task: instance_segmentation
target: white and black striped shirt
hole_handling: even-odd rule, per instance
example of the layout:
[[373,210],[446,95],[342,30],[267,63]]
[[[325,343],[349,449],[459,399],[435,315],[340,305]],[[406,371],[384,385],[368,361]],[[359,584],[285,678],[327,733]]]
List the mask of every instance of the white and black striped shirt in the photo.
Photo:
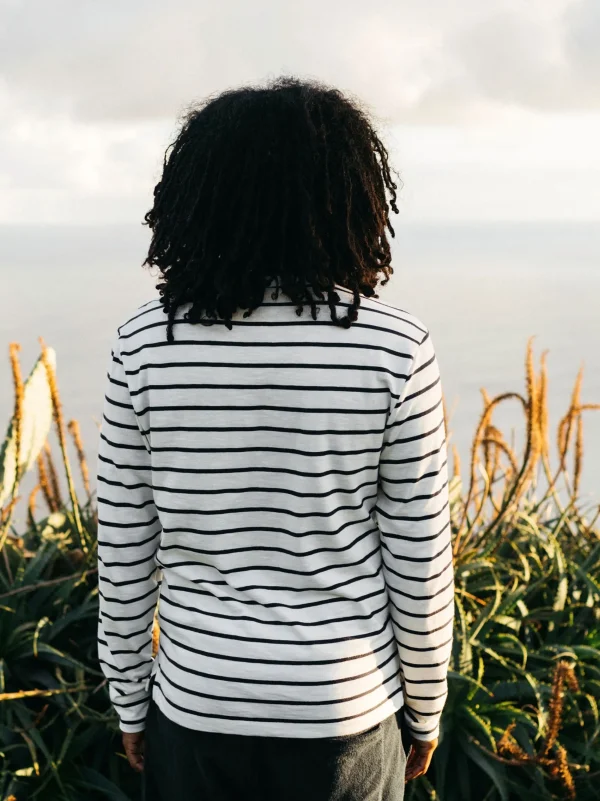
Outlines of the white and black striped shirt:
[[[166,342],[166,316],[158,300],[149,302],[121,327],[111,360],[100,445],[98,470],[100,615],[99,655],[124,732],[143,730],[153,672],[153,698],[166,716],[185,727],[215,732],[304,738],[349,735],[372,727],[404,705],[408,723],[417,739],[435,738],[447,690],[446,677],[452,639],[453,587],[446,448],[440,377],[429,333],[415,317],[378,301],[363,297],[358,319],[348,330],[332,324],[326,302],[315,322],[306,309],[301,317],[287,297],[267,291],[264,304],[248,318],[237,312],[230,331],[223,323],[191,325],[182,319],[188,307],[178,309],[174,343]],[[159,657],[151,658],[151,628],[157,599],[161,631]],[[343,303],[349,305],[351,293],[338,287]]]

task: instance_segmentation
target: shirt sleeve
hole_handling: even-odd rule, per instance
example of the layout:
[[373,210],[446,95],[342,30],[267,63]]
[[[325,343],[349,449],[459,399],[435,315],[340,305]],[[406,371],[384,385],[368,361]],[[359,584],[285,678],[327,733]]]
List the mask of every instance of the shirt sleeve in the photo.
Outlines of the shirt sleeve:
[[98,648],[102,669],[109,683],[110,696],[118,714],[122,731],[135,732],[143,730],[149,701],[152,664],[152,628],[158,593],[155,557],[159,542],[161,528],[152,493],[150,452],[144,435],[141,431],[132,403],[118,341],[113,350],[109,369],[99,447],[98,476],[98,539],[99,607]]
[[406,722],[415,739],[430,740],[438,737],[441,714],[447,695],[447,671],[451,652],[454,610],[454,586],[448,489],[447,455],[442,392],[438,365],[431,339],[428,333],[419,347],[412,366],[411,374],[389,415],[380,462],[376,519],[380,529],[384,572],[390,601],[390,612],[397,641],[403,677]]

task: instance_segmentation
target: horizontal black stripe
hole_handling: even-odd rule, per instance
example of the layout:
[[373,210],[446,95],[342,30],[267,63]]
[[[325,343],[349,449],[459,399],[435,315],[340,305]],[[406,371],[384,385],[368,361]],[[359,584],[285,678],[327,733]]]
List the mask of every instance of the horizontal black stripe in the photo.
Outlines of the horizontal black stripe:
[[444,513],[449,505],[448,499],[438,511],[425,515],[419,516],[397,515],[393,515],[386,512],[378,506],[376,508],[376,512],[382,515],[389,520],[393,520],[397,522],[421,522],[427,520],[433,520]]
[[137,615],[133,615],[129,614],[124,616],[114,616],[106,612],[106,610],[103,611],[102,616],[114,622],[131,622],[142,618],[151,613],[153,616],[156,605],[154,602],[153,604],[143,611]]
[[[323,363],[289,362],[273,364],[272,362],[220,362],[200,361],[182,362],[155,362],[145,363],[134,369],[125,370],[125,375],[137,375],[144,370],[155,369],[188,368],[195,367],[199,368],[236,370],[241,369],[247,370],[254,369],[301,370],[307,369],[318,371],[349,371],[381,373],[400,380],[406,380],[408,376],[402,373],[398,373],[386,367],[377,365],[353,365],[329,363]],[[192,341],[184,344],[196,344]]]
[[433,617],[441,612],[446,610],[449,606],[454,605],[454,595],[452,595],[448,602],[441,607],[434,610],[428,610],[427,612],[417,613],[413,611],[409,611],[404,608],[400,607],[395,603],[394,599],[390,595],[390,605],[399,613],[412,618],[419,618],[424,619]]
[[426,711],[420,710],[418,714],[423,717],[440,716],[443,709],[443,706],[442,708],[435,710],[430,711]]
[[[266,320],[256,321],[234,319],[230,322],[234,328],[254,328],[283,329],[298,328],[308,325],[312,327],[337,327],[332,320],[300,320],[270,321]],[[371,330],[390,334],[398,338],[412,342],[419,345],[419,340],[402,331],[357,321],[352,323],[351,327],[354,331],[361,330]],[[159,347],[163,345],[172,348],[187,344],[196,344],[194,340],[176,340],[172,344],[161,338],[155,341],[145,343],[146,346]],[[143,328],[138,329],[138,333],[144,330],[167,327],[167,320],[149,324]],[[122,356],[131,356],[140,352],[145,347],[142,345],[129,351],[121,350]],[[211,324],[217,326],[225,326],[225,320],[211,320]]]
[[120,337],[124,336],[122,333],[123,328],[131,323],[135,320],[151,312],[163,309],[160,298],[154,298],[138,307],[139,313],[129,318],[128,321],[118,328],[118,333]]
[[[389,591],[401,596],[417,602],[422,602],[432,600],[440,595],[451,587],[453,583],[453,576],[449,582],[432,595],[422,596],[416,596],[408,593],[395,586],[388,580],[385,581]],[[451,564],[450,562],[442,574],[446,571]]]
[[[144,488],[150,489],[154,492],[170,492],[185,495],[225,495],[229,493],[260,492],[278,492],[287,495],[292,495],[297,498],[326,498],[337,493],[348,494],[352,495],[365,487],[372,487],[377,481],[365,481],[355,487],[337,487],[326,492],[301,492],[280,487],[235,487],[220,489],[192,489],[181,487],[166,487],[156,484],[152,486],[143,482],[136,484],[124,484],[120,481],[111,481],[101,476],[98,480],[110,486],[128,490],[132,490]],[[116,506],[117,504],[107,499],[101,499],[106,503]],[[138,505],[131,505],[132,508],[141,509],[146,503]]]
[[[160,561],[161,567],[166,570],[188,566],[207,567],[216,571],[221,575],[230,575],[239,573],[256,571],[263,572],[271,572],[280,573],[288,575],[307,576],[315,576],[331,570],[344,569],[355,566],[362,565],[375,555],[380,553],[379,545],[377,547],[361,558],[352,562],[345,562],[337,564],[327,565],[311,570],[300,570],[267,564],[253,565],[249,565],[227,568],[218,568],[214,565],[204,563],[198,560],[183,561],[170,563]],[[193,581],[202,582],[202,579],[194,579]]]
[[[200,475],[210,475],[260,472],[295,475],[303,477],[316,478],[337,475],[354,475],[367,470],[378,470],[380,464],[364,465],[353,469],[343,470],[332,469],[319,472],[310,472],[281,467],[250,466],[246,467],[218,468],[184,468],[176,466],[171,467],[149,466],[144,467],[117,463],[110,459],[99,454],[99,460],[111,465],[120,470],[151,470],[158,473],[163,472]],[[414,482],[437,475],[439,473],[431,473],[410,481]],[[391,482],[387,483],[407,483],[409,482]],[[103,477],[106,482],[110,482]]]
[[446,692],[437,695],[431,696],[419,696],[408,693],[405,687],[404,692],[404,697],[413,701],[427,701],[438,700],[447,696]]
[[[394,638],[389,639],[382,645],[372,648],[363,653],[329,659],[303,659],[299,660],[260,658],[249,657],[238,654],[232,655],[208,651],[191,646],[186,642],[181,642],[174,639],[164,624],[161,628],[161,636],[165,635],[175,645],[185,651],[201,656],[217,660],[230,662],[277,666],[312,667],[342,664],[362,659],[370,659],[375,655],[384,651],[388,648],[393,647],[393,655],[397,653]],[[159,611],[159,618],[168,623],[171,622],[161,616]],[[173,627],[178,628],[178,624],[172,623]]]
[[400,445],[404,445],[408,443],[414,442],[425,439],[440,431],[444,425],[444,420],[442,419],[434,428],[416,435],[410,437],[398,438],[390,442],[386,442],[384,448],[390,448]]
[[[160,530],[143,540],[138,540],[111,542],[104,540],[98,540],[98,547],[124,548],[135,547],[140,547],[151,542],[160,536]],[[107,523],[99,520],[99,523],[104,526]]]
[[363,601],[386,593],[385,587],[376,590],[362,595],[355,598],[346,598],[342,596],[331,598],[325,598],[317,601],[294,604],[278,602],[262,602],[252,599],[244,599],[232,597],[221,596],[207,590],[201,590],[196,587],[192,588],[173,584],[168,584],[169,588],[175,592],[190,593],[215,598],[220,602],[224,603],[228,602],[254,606],[259,606],[266,609],[276,608],[299,609],[309,608],[337,603],[359,603]]
[[[414,370],[411,375],[411,379],[427,368],[435,363],[436,359],[435,355],[432,355],[429,359],[421,364],[416,368]],[[423,341],[424,343],[428,339],[429,335],[428,333]]]
[[139,656],[140,653],[145,650],[149,651],[151,647],[151,642],[147,636],[138,648],[124,649],[111,649],[112,656],[123,655],[134,655]]
[[443,554],[451,547],[451,542],[447,542],[443,548],[435,553],[431,554],[426,557],[415,557],[406,555],[398,554],[392,551],[388,544],[382,539],[381,545],[390,555],[392,557],[400,561],[406,561],[416,563],[429,563],[440,557]]
[[[113,481],[100,477],[99,482],[126,490],[132,490],[144,488],[157,492],[174,493],[184,495],[207,495],[211,496],[227,494],[262,493],[274,493],[285,494],[301,498],[323,498],[338,494],[355,494],[366,487],[377,485],[377,480],[364,482],[354,487],[339,487],[320,493],[302,492],[285,488],[275,487],[241,487],[216,489],[212,488],[207,489],[184,488],[155,485],[151,487],[144,482],[133,485],[129,485],[117,481]],[[98,497],[98,500],[113,506],[123,505],[132,508],[142,508],[152,501],[147,501],[140,504],[120,504],[110,500]]]
[[[259,526],[252,526],[238,527],[215,530],[200,529],[180,526],[174,527],[163,527],[163,533],[168,534],[187,533],[213,535],[221,535],[234,533],[265,532],[276,533],[297,538],[302,538],[308,536],[323,535],[323,529],[314,529],[304,532],[295,532],[285,528],[261,525]],[[327,536],[333,536],[338,534],[350,527],[372,522],[369,514],[365,517],[347,521],[336,529],[327,530]]]
[[122,387],[126,389],[128,389],[128,385],[125,381],[121,381],[116,379],[109,374],[111,373],[107,373],[107,379],[111,384]]
[[433,450],[415,457],[412,457],[404,459],[380,459],[380,465],[394,464],[398,465],[416,463],[433,457],[445,451],[446,445],[445,439],[439,447]]
[[120,449],[140,451],[148,452],[146,448],[143,444],[141,445],[134,445],[122,443],[118,443],[110,440],[101,431],[100,438],[102,440],[112,447]]
[[[361,295],[361,305],[359,310],[359,314],[368,313],[373,313],[385,316],[407,324],[416,329],[422,334],[426,334],[427,330],[422,328],[416,323],[398,315],[384,311],[378,308],[372,308],[372,303],[392,310],[396,312],[400,311],[407,315],[409,313],[371,297],[368,306],[364,306],[364,299]],[[296,308],[297,304],[292,302],[280,301],[279,300],[272,303],[263,303],[262,305],[268,307],[284,306]],[[342,302],[336,304],[336,308],[350,308],[351,304]],[[316,300],[318,306],[328,306],[327,300]]]
[[156,680],[155,685],[170,706],[181,711],[195,716],[216,719],[223,719],[239,721],[250,721],[262,723],[312,724],[325,724],[338,723],[357,719],[371,713],[385,704],[402,691],[401,686],[386,697],[383,701],[371,708],[354,715],[335,718],[310,720],[306,719],[286,718],[263,718],[254,715],[250,718],[242,716],[237,716],[202,712],[185,707],[179,705],[170,700],[163,690],[160,681]]
[[409,728],[416,734],[420,735],[422,737],[426,737],[432,734],[438,729],[434,728],[426,730],[418,729],[415,727],[410,725],[409,721],[407,719],[407,724]]
[[[234,683],[267,686],[310,687],[330,686],[359,680],[375,674],[386,666],[397,656],[393,651],[387,658],[368,671],[351,676],[329,680],[305,681],[261,678],[259,679],[210,673],[202,671],[177,663],[169,654],[161,641],[161,655],[181,670],[190,674],[214,681],[222,681]],[[166,641],[171,641],[169,634],[163,631]],[[178,645],[177,641],[173,641],[174,645]]]
[[127,409],[129,411],[134,412],[133,406],[129,403],[125,403],[117,401],[111,398],[106,393],[104,400],[111,405],[121,408]]
[[[150,525],[158,520],[158,516],[154,516],[153,518],[147,521],[135,522],[131,523],[121,523],[99,519],[98,524],[104,527],[121,528],[137,528]],[[139,542],[135,544],[140,544]]]
[[145,701],[140,702],[139,700],[131,701],[130,702],[122,701],[120,699],[116,699],[112,701],[116,706],[122,708],[130,708],[139,707],[140,705],[145,703]]
[[[381,448],[377,447],[343,451],[337,450],[316,451],[314,450],[306,451],[290,448],[267,447],[263,446],[212,448],[186,447],[157,447],[153,446],[152,450],[155,454],[168,452],[175,453],[216,453],[220,454],[231,453],[281,453],[315,457],[334,455],[347,456],[363,455],[369,453],[379,453]],[[128,450],[146,451],[145,445],[133,446],[128,444],[112,442],[105,435],[101,434],[101,439],[112,447]]]
[[436,539],[445,534],[450,526],[450,520],[448,520],[441,529],[432,535],[424,537],[413,537],[385,531],[379,526],[382,535],[387,539],[394,539],[416,543],[421,542],[431,542]]
[[174,688],[187,695],[219,701],[225,704],[257,704],[263,706],[287,706],[292,707],[305,706],[309,707],[324,706],[333,706],[357,700],[380,690],[387,684],[397,678],[398,674],[397,670],[369,689],[344,698],[334,698],[326,700],[301,700],[290,698],[283,700],[276,698],[251,698],[224,696],[184,687],[172,680],[162,664],[160,675]]
[[224,433],[231,434],[239,432],[244,433],[273,432],[311,436],[349,436],[356,437],[370,435],[379,436],[383,434],[384,428],[359,430],[353,429],[303,429],[286,426],[270,426],[266,425],[248,426],[235,426],[231,425],[223,426],[152,426],[142,429],[142,433],[146,435],[154,433],[192,432],[201,433]]
[[109,669],[118,673],[122,673],[134,670],[144,665],[151,664],[152,660],[142,660],[137,663],[133,665],[128,665],[127,667],[121,668],[117,666],[112,664],[101,658],[99,658],[99,662],[106,665]]
[[412,652],[427,653],[435,652],[444,647],[452,642],[452,637],[441,643],[436,643],[435,645],[426,647],[417,647],[409,645],[399,638],[398,642],[400,649],[408,650]]
[[410,581],[422,583],[426,583],[441,576],[451,568],[453,564],[452,560],[449,560],[443,569],[434,574],[431,574],[425,577],[403,574],[399,573],[389,566],[389,564],[386,564],[386,570],[406,582]]
[[148,506],[154,506],[154,502],[151,498],[138,504],[130,502],[119,502],[108,499],[101,496],[97,497],[98,504],[104,504],[111,507],[116,508],[121,508],[140,509],[144,508]]
[[[335,547],[323,547],[301,552],[277,546],[265,546],[261,545],[241,546],[236,548],[220,549],[206,549],[185,545],[179,542],[171,545],[167,545],[161,544],[159,552],[161,554],[166,551],[175,550],[196,553],[222,556],[237,553],[268,552],[281,553],[302,559],[321,553],[337,553],[350,550],[369,536],[377,531],[376,527],[368,530],[358,535],[348,544]],[[116,566],[120,563],[113,563]]]
[[406,498],[399,498],[391,496],[380,486],[380,492],[389,500],[395,503],[412,503],[426,500],[430,500],[442,494],[448,485],[447,479],[437,491],[427,495],[419,495]]
[[414,484],[429,478],[434,478],[440,475],[447,466],[447,459],[444,459],[438,470],[424,473],[419,476],[413,477],[405,477],[398,479],[392,478],[388,475],[380,475],[380,481],[383,483],[404,485],[405,484]]
[[[306,393],[317,392],[366,393],[380,393],[388,394],[392,397],[396,397],[387,386],[373,387],[341,386],[337,385],[329,386],[299,384],[268,384],[256,383],[248,384],[242,383],[238,384],[232,383],[186,383],[171,384],[144,384],[140,389],[133,389],[129,392],[132,397],[148,392],[159,390],[196,389],[207,389],[220,391],[225,390],[241,390],[245,392],[280,391],[290,391]],[[180,362],[175,366],[181,366]]]
[[434,388],[440,384],[440,378],[438,377],[434,382],[407,396],[399,401],[395,408],[399,408],[403,404],[429,392]]
[[321,645],[356,641],[380,636],[388,627],[390,618],[387,618],[379,629],[346,636],[316,639],[309,640],[305,639],[277,639],[246,636],[229,632],[214,631],[174,621],[167,618],[159,608],[159,619],[163,619],[171,626],[191,632],[219,639],[233,640],[243,642],[261,643],[267,646],[274,645],[286,645],[307,647]]
[[141,629],[130,631],[125,634],[105,628],[104,629],[105,636],[120,640],[125,640],[132,639],[138,636],[148,634],[152,625],[152,619],[146,626]]
[[388,609],[387,599],[383,605],[367,614],[361,615],[353,615],[308,621],[296,620],[292,621],[270,620],[265,620],[247,615],[233,615],[218,613],[213,610],[204,610],[198,607],[190,609],[190,607],[177,602],[165,595],[160,600],[176,608],[192,611],[196,615],[205,615],[211,618],[215,618],[230,621],[245,621],[263,625],[288,627],[292,626],[315,627],[325,625],[331,625],[346,622],[353,622],[361,620],[370,620]]
[[[259,411],[271,411],[283,413],[301,414],[361,415],[389,414],[388,406],[381,409],[347,408],[319,408],[269,405],[236,405],[211,406],[203,405],[174,405],[164,406],[150,405],[145,407],[137,412],[139,417],[149,412],[194,411],[200,411],[208,413],[226,411],[242,411],[246,412]],[[190,385],[182,385],[187,389]]]
[[[312,348],[369,350],[388,353],[395,357],[408,360],[414,359],[411,354],[402,352],[380,345],[351,342],[347,343],[339,342],[327,342],[306,340],[278,341],[232,341],[228,339],[214,339],[204,340],[187,339],[175,341],[177,346],[193,345],[199,348],[212,347],[233,347],[237,349],[266,347],[270,349],[298,347],[307,350]],[[124,357],[134,355],[147,348],[153,347],[172,346],[164,340],[141,345],[129,351],[120,351]],[[139,330],[137,333],[160,326],[164,327],[166,323],[161,322],[151,324]],[[120,337],[125,340],[128,337]]]
[[119,422],[111,419],[106,416],[106,414],[103,414],[103,421],[109,425],[118,428],[126,430],[139,431],[140,429],[136,423],[132,424],[128,424]]
[[156,586],[141,595],[134,598],[125,598],[105,595],[100,589],[98,590],[100,598],[106,603],[111,603],[123,605],[129,605],[133,603],[137,603],[155,594],[155,597],[158,597],[158,586]]
[[405,418],[395,422],[388,425],[387,428],[389,430],[396,427],[402,426],[408,423],[418,419],[422,419],[423,417],[427,416],[439,408],[443,403],[443,398],[440,398],[433,406],[423,411],[416,413]]
[[[421,669],[425,668],[430,669],[442,667],[448,666],[449,658],[447,658],[441,662],[429,663],[424,664],[422,663],[412,663],[408,662],[405,658],[402,658],[402,664],[404,668],[408,667],[410,668]],[[405,680],[409,683],[413,684],[417,684],[422,683],[417,680],[411,679],[405,675]],[[444,679],[439,680],[443,681]]]
[[[406,324],[416,329],[422,334],[427,334],[427,330],[422,328],[415,322],[402,317],[397,313],[408,314],[408,312],[385,303],[372,297],[368,299],[368,305],[365,305],[365,298],[361,296],[360,314],[369,313],[378,314]],[[148,313],[155,312],[166,314],[160,301],[150,301],[146,306],[153,305],[128,320],[126,324],[119,329],[119,334],[123,340],[139,333],[143,330],[139,328],[128,334],[121,333],[123,328]],[[287,307],[297,309],[297,304],[291,301],[281,300],[281,296],[274,302],[263,301],[261,306],[268,308]],[[313,296],[313,301],[317,307],[328,309],[328,302],[326,298],[322,300]],[[335,304],[337,309],[350,307],[352,303],[342,301]],[[174,322],[189,322],[182,317]],[[347,292],[347,290],[337,288],[336,292]],[[308,301],[303,307],[309,308]],[[383,311],[390,308],[389,312]],[[382,308],[373,308],[375,306]]]
[[[147,574],[133,578],[128,578],[123,581],[118,581],[102,574],[101,571],[98,575],[99,580],[111,585],[111,587],[130,587],[136,584],[142,584],[152,578],[157,569],[154,565],[151,571]],[[145,559],[146,563],[149,560]]]
[[396,621],[394,621],[396,628],[406,634],[411,634],[417,636],[429,636],[434,633],[436,633],[445,629],[452,625],[453,617],[441,625],[422,631],[407,628],[401,625]]
[[210,516],[219,515],[259,513],[265,513],[287,515],[299,518],[310,517],[319,517],[328,518],[342,511],[356,511],[362,508],[367,501],[375,499],[376,495],[367,495],[357,505],[351,505],[339,506],[332,510],[325,512],[299,512],[288,509],[277,507],[260,506],[256,507],[242,507],[227,509],[221,509],[209,510],[196,508],[192,509],[188,509],[164,507],[156,503],[156,509],[165,514],[190,515],[206,515]]
[[[286,585],[261,585],[253,584],[235,588],[238,592],[263,591],[284,591],[288,593],[308,592],[315,591],[315,587],[293,587]],[[362,570],[359,574],[347,579],[325,587],[319,587],[319,592],[324,593],[331,592],[353,584],[378,577],[382,571],[382,564],[375,571],[370,573],[363,573]],[[207,580],[201,579],[196,581],[204,585],[227,585],[227,581]]]

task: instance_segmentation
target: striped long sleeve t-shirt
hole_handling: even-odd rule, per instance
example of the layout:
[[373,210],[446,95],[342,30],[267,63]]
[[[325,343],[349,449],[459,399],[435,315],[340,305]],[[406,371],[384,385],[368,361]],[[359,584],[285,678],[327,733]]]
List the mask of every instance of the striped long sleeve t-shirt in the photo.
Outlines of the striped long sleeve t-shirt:
[[[166,341],[166,315],[158,299],[148,302],[120,327],[110,362],[99,450],[99,657],[124,731],[142,731],[150,695],[165,715],[184,727],[212,732],[307,738],[347,735],[369,729],[402,707],[415,739],[435,738],[446,695],[453,622],[453,579],[444,416],[439,371],[430,335],[418,318],[374,299],[362,298],[358,320],[347,330],[333,324],[325,301],[315,321],[306,309],[301,317],[287,297],[267,290],[263,304],[248,318],[237,312],[230,331],[221,320],[209,326],[185,321],[186,305],[178,309],[172,343]],[[152,659],[152,625],[157,603],[161,637],[158,655]],[[351,303],[351,292],[337,287],[343,305]]]

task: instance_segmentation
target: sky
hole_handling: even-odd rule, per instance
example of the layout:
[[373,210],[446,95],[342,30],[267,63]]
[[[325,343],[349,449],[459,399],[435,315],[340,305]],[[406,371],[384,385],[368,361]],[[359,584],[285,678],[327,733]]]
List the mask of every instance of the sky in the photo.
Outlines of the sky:
[[275,0],[73,0],[0,0],[0,224],[91,224],[139,222],[150,204],[153,187],[159,177],[163,151],[176,134],[179,115],[195,101],[232,86],[263,82],[284,73],[322,80],[360,98],[370,110],[404,183],[400,204],[404,220],[419,222],[509,220],[599,220],[600,211],[600,0],[305,0],[293,3]]

